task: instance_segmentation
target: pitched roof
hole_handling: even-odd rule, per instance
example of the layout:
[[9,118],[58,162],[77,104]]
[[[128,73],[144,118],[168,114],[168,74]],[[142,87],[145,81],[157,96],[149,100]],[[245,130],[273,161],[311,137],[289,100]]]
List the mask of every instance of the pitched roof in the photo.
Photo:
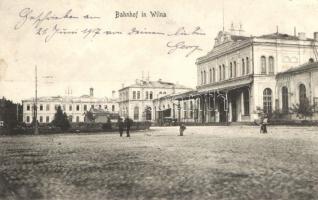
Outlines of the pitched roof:
[[137,80],[136,83],[133,84],[128,86],[121,89],[119,90],[121,90],[132,87],[137,88],[161,88],[174,89],[172,88],[179,89],[192,89],[183,85],[169,82],[165,82],[160,80],[156,81],[151,81]]
[[[296,36],[291,35],[283,33],[276,33],[278,32],[275,33],[267,34],[256,37],[257,38],[272,39],[277,39],[292,40],[300,40],[300,38]],[[308,38],[307,38],[304,40],[311,41],[314,39]]]
[[[39,97],[37,98],[38,102],[51,102],[49,101],[56,102],[111,102],[115,101],[114,99],[110,99],[105,97],[104,98],[92,97],[88,95],[83,95],[79,97],[73,96],[47,96]],[[32,101],[35,99],[33,98],[28,98],[21,101]]]
[[300,73],[307,70],[316,69],[318,70],[318,62],[307,62],[307,63],[291,68],[283,72],[278,73],[276,76],[284,75],[287,74]]

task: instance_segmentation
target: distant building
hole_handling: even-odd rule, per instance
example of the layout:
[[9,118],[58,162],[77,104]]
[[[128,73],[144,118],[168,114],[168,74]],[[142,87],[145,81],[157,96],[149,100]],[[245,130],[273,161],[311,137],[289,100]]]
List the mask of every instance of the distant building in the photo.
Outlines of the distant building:
[[160,78],[158,81],[140,80],[136,80],[135,84],[130,85],[119,90],[119,114],[123,117],[127,117],[127,116],[135,121],[154,121],[156,113],[160,108],[154,105],[154,100],[166,95],[179,93],[188,91],[192,89],[179,84],[171,83],[162,81]]
[[[69,96],[63,96],[39,97],[37,107],[37,119],[39,123],[50,123],[54,118],[55,113],[58,106],[61,106],[63,112],[66,112],[70,122],[84,122],[85,114],[88,111],[92,108],[96,108],[112,113],[118,113],[119,108],[118,106],[117,99],[114,92],[112,98],[100,98],[94,97],[94,92],[93,88],[90,88],[90,95],[83,95],[79,97]],[[27,123],[31,123],[34,115],[34,98],[22,100],[23,108],[23,122]]]

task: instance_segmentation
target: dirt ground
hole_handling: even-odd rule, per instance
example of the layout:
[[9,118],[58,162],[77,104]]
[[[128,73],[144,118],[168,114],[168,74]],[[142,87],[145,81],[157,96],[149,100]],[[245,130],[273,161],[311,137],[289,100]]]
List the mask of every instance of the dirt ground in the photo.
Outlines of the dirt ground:
[[74,199],[78,200],[85,199],[254,199],[318,199],[318,127],[269,127],[269,134],[260,134],[258,127],[244,126],[212,126],[208,127],[187,127],[184,137],[178,136],[178,127],[170,127],[164,128],[152,127],[151,130],[132,133],[130,138],[124,137],[120,138],[118,134],[82,134],[0,137],[0,199]]

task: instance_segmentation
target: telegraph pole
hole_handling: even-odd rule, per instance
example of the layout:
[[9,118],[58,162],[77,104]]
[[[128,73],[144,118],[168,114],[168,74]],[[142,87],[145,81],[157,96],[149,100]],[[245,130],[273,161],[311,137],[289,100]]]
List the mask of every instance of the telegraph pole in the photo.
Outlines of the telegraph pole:
[[37,115],[37,66],[35,66],[35,96],[34,111],[34,120],[35,124],[34,129],[34,134],[37,135],[39,134],[38,128]]

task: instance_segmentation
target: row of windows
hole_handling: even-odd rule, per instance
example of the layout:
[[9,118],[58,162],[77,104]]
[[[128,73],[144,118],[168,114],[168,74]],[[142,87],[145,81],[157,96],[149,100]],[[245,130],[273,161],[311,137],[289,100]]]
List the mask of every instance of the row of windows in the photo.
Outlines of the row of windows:
[[[141,95],[140,91],[133,91],[133,98],[134,100],[139,99],[141,99]],[[146,91],[145,94],[145,99],[149,99],[152,100],[153,98],[153,92],[151,91]],[[161,94],[165,95],[166,93],[166,91],[161,91],[160,90],[159,95],[163,95]]]
[[[289,111],[289,106],[288,89],[285,85],[283,88],[282,86],[282,111],[286,113]],[[306,103],[307,99],[306,92],[306,88],[304,84],[300,84],[298,88],[299,94],[299,105],[304,105]]]
[[[39,108],[40,111],[44,111],[44,107],[41,103],[38,108]],[[50,109],[50,105],[48,104],[46,104],[45,109],[47,111],[51,110]],[[31,110],[31,106],[29,104],[26,106],[26,110],[29,111]],[[76,105],[75,109],[76,111],[80,111],[80,105]],[[73,106],[71,105],[69,105],[68,108],[69,111],[72,111],[73,110]],[[84,111],[87,111],[88,107],[86,104],[84,105],[83,106]],[[62,105],[61,109],[66,111],[66,105]],[[57,103],[55,106],[54,104],[54,108],[56,111],[59,105]],[[112,105],[112,108],[111,108],[114,113],[115,110],[115,105]],[[108,106],[106,105],[104,105],[104,109],[107,110],[108,108]],[[101,109],[102,109],[102,105],[98,105],[98,108]],[[93,108],[96,106],[92,105],[91,104],[91,108]],[[33,106],[32,107],[33,109]]]
[[[144,113],[145,111],[146,120],[151,120],[152,118],[152,109],[151,107],[147,107],[146,109],[145,107]],[[139,111],[139,107],[137,106],[134,107],[134,112],[133,119],[135,120],[139,120],[139,115],[140,115]]]
[[[218,66],[218,80],[221,81],[226,79],[227,78],[233,78],[237,77],[237,62],[235,61],[231,62],[230,62],[229,66],[228,73],[226,73],[226,69],[227,67],[223,64]],[[212,83],[216,82],[216,71],[217,71],[214,67],[211,69],[209,69],[208,75],[207,72],[205,70],[201,71],[201,85],[206,84],[208,83],[207,80],[207,75],[209,78],[209,83]],[[246,75],[250,73],[250,62],[248,57],[244,58],[241,61],[241,71],[240,75]]]
[[[50,116],[46,116],[45,118],[45,122],[44,120],[44,116],[39,116],[39,123],[50,123]],[[30,116],[26,116],[26,122],[29,123],[31,122],[31,118]],[[73,117],[71,114],[69,117],[68,115],[69,121],[71,121],[72,123]],[[76,116],[76,122],[79,122],[80,121],[80,117],[78,116]]]
[[265,56],[261,56],[261,74],[274,74],[274,60],[273,56],[269,56],[268,59],[268,63],[267,65],[267,60]]

